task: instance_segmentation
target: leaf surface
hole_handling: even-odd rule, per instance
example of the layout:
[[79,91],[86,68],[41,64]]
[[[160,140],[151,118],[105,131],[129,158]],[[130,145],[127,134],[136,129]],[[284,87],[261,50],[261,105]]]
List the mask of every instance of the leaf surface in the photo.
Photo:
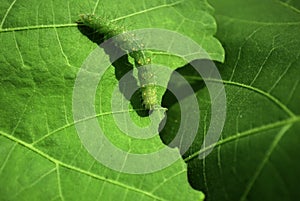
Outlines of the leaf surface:
[[[219,42],[212,36],[216,30],[216,24],[212,15],[212,8],[204,1],[113,1],[50,1],[41,1],[33,0],[27,1],[5,0],[0,3],[0,39],[1,45],[0,68],[0,144],[0,200],[203,200],[203,194],[191,188],[187,181],[186,170],[186,164],[180,159],[167,168],[154,173],[141,175],[127,174],[112,170],[99,163],[92,157],[82,145],[75,128],[78,123],[73,120],[72,107],[72,96],[74,84],[79,69],[86,58],[97,46],[79,31],[76,22],[80,13],[93,13],[108,17],[117,23],[128,25],[130,29],[155,27],[175,30],[192,38],[206,48],[213,59],[222,61],[224,56],[223,50]],[[157,135],[149,140],[137,140],[126,135],[117,128],[114,121],[110,103],[111,93],[117,84],[115,68],[111,66],[107,71],[99,86],[95,100],[96,110],[96,117],[107,136],[115,146],[126,151],[136,153],[146,153],[166,147]],[[146,126],[149,121],[149,117],[141,117],[131,108],[120,113],[130,112],[134,121]],[[177,150],[171,151],[180,158]]]
[[[300,40],[300,15],[299,6],[296,1],[240,1],[236,0],[222,1],[211,0],[212,4],[216,11],[218,30],[217,36],[225,48],[226,54],[225,64],[217,64],[223,80],[215,80],[215,82],[223,82],[225,86],[227,99],[227,115],[225,125],[219,141],[214,144],[214,151],[203,160],[197,158],[198,154],[206,150],[200,150],[203,138],[209,126],[210,118],[210,104],[208,91],[205,87],[200,89],[197,94],[202,115],[197,138],[193,145],[185,156],[185,160],[188,164],[189,179],[193,187],[204,191],[208,200],[295,200],[299,199],[298,181],[300,177],[299,149],[300,115],[300,106],[299,102],[300,94],[300,62],[299,58]],[[170,122],[178,119],[178,107],[175,103],[168,115]],[[162,136],[165,142],[170,142],[168,130],[177,130],[171,122]],[[195,81],[195,76],[187,73],[186,78]],[[198,75],[198,85],[202,83]]]

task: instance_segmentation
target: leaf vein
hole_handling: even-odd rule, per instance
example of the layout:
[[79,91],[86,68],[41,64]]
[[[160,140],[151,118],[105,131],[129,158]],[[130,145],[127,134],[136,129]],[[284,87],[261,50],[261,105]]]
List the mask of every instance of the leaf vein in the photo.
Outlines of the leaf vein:
[[62,192],[61,179],[59,168],[59,166],[60,165],[56,164],[56,168],[57,178],[57,182],[58,186],[59,196],[62,201],[64,201],[64,197]]
[[101,0],[97,0],[97,3],[96,1],[93,11],[92,15],[93,14],[95,13],[100,1]]
[[[291,117],[296,117],[296,115],[285,105],[279,100],[270,94],[264,91],[253,86],[248,85],[241,83],[236,82],[227,80],[209,79],[205,79],[205,81],[210,82],[223,82],[224,84],[233,85],[245,88],[246,89],[248,89],[258,93],[266,97],[276,104],[277,105]],[[198,80],[203,80],[202,78],[191,76],[187,76],[191,79]]]
[[41,29],[56,28],[65,28],[72,27],[76,27],[79,25],[76,23],[69,23],[67,24],[56,24],[40,25],[32,25],[23,27],[19,27],[5,28],[4,29],[0,28],[0,33],[3,32],[21,31],[25,31],[37,29]]
[[252,178],[246,187],[246,188],[240,199],[242,201],[246,200],[246,198],[253,186],[256,180],[259,176],[265,166],[267,162],[277,145],[280,141],[286,132],[290,129],[291,125],[286,125],[288,126],[283,127],[280,131],[275,137],[269,148],[266,153],[265,156],[259,165]]
[[0,31],[3,27],[3,25],[9,13],[16,2],[16,0],[14,0],[9,7],[6,12],[1,22],[0,27]]
[[271,92],[277,85],[286,74],[288,72],[292,65],[292,63],[290,63],[284,71],[274,83],[272,86],[267,92],[270,94]]
[[37,179],[29,185],[20,189],[19,191],[15,193],[12,197],[16,197],[26,190],[36,185],[37,184],[44,178],[50,174],[55,171],[56,168],[54,168],[50,170],[42,175]]
[[150,8],[136,12],[123,16],[113,19],[112,22],[118,21],[123,19],[127,18],[141,14],[151,11],[167,7],[171,7],[173,6],[181,3],[185,1],[183,0],[179,0],[181,1],[177,1],[173,3],[161,5]]
[[9,159],[15,148],[18,143],[14,143],[14,144],[9,151],[9,152],[4,160],[2,165],[0,169],[0,175],[1,173],[5,167]]
[[221,18],[227,19],[228,21],[235,22],[251,24],[261,25],[266,26],[292,26],[299,25],[300,23],[300,21],[288,22],[264,22],[256,21],[252,20],[254,21],[244,19],[240,19],[232,17],[231,17],[224,15],[215,15]]
[[296,122],[300,122],[300,116],[295,116],[297,117],[292,117],[288,119],[281,121],[274,122],[269,124],[258,127],[253,128],[240,133],[235,134],[228,137],[223,140],[219,140],[219,141],[206,147],[205,148],[198,151],[183,159],[186,162],[196,157],[200,154],[204,153],[206,151],[211,149],[212,148],[217,147],[223,144],[230,143],[228,142],[234,141],[238,139],[251,136],[260,132],[265,131],[279,127],[284,126],[285,126],[296,123]]
[[277,0],[277,2],[286,7],[292,10],[293,11],[298,12],[296,13],[300,13],[300,10],[293,6],[288,4],[288,2],[284,2]]
[[48,160],[56,164],[66,168],[82,174],[96,179],[102,181],[108,182],[111,184],[127,189],[131,190],[135,192],[140,193],[149,197],[157,200],[166,201],[163,197],[159,197],[141,189],[138,189],[132,186],[129,186],[123,183],[117,181],[111,180],[96,174],[77,167],[68,164],[58,160],[55,158],[42,151],[35,147],[31,144],[25,142],[9,134],[2,131],[0,131],[0,135],[1,135],[15,142],[16,142],[30,150],[34,152]]

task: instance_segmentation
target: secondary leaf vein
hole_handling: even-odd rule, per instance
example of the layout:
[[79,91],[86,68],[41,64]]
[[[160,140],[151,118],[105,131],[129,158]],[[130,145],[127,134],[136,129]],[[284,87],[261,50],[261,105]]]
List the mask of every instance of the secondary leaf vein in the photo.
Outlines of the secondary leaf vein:
[[93,173],[65,163],[56,159],[44,152],[35,147],[31,144],[25,142],[9,134],[2,131],[0,131],[0,135],[1,135],[15,142],[16,142],[30,150],[38,154],[48,160],[56,164],[66,168],[91,177],[99,180],[107,182],[111,184],[119,186],[123,188],[127,189],[140,193],[157,200],[166,201],[165,199],[152,194],[141,189],[138,189],[134,187],[126,185],[126,184],[116,181],[105,178],[99,175]]

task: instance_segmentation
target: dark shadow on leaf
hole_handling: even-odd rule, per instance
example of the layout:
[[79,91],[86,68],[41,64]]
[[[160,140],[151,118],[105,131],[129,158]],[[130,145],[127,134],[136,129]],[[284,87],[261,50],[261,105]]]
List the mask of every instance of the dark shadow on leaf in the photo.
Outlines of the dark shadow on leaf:
[[[196,92],[205,86],[204,82],[201,80],[200,79],[199,73],[196,71],[194,67],[189,64],[186,65],[175,70],[178,73],[186,79],[194,91],[195,92]],[[189,93],[181,94],[179,101],[173,94],[173,93],[168,90],[167,90],[163,96],[162,101],[162,107],[169,108],[173,105],[177,103],[182,99],[190,95]],[[174,73],[173,73],[168,84],[168,88],[172,88],[169,86],[172,85],[176,84],[178,88],[185,88],[185,86],[183,85],[178,84],[174,75]],[[195,78],[198,77],[199,79],[200,80],[191,79],[191,77]],[[179,89],[178,91],[183,91]]]
[[[105,47],[100,45],[105,41],[105,36],[94,29],[90,27],[86,26],[80,22],[77,22],[78,26],[78,30],[90,40],[103,48],[105,52],[109,55],[112,65],[115,69],[115,74],[116,78],[119,82],[119,88],[121,92],[127,100],[130,100],[131,105],[138,115],[142,117],[149,116],[149,110],[144,109],[142,102],[141,94],[141,90],[139,89],[137,80],[133,75],[133,70],[134,66],[128,61],[128,57],[123,50],[116,46],[112,44],[108,45],[108,46],[114,48],[107,48],[107,44]],[[134,93],[130,96],[126,89],[128,89],[127,85],[129,85],[127,82],[130,82],[131,87],[132,86],[137,89]],[[125,55],[115,60],[112,56],[120,53]],[[126,82],[122,82],[122,77],[127,74],[130,79],[126,79]]]
[[[163,128],[160,128],[161,132],[160,133],[160,137],[164,144],[169,145],[175,138],[179,128],[181,120],[180,113],[180,109],[179,102],[185,98],[192,95],[204,87],[205,87],[205,83],[201,79],[201,77],[195,68],[189,64],[179,68],[172,74],[168,84],[168,88],[172,88],[176,87],[182,94],[176,96],[168,89],[163,96],[162,101],[162,107],[167,108],[166,117],[166,121]],[[177,72],[178,73],[185,78],[187,82],[181,84],[176,77]],[[187,84],[193,89],[192,94],[185,89]],[[170,147],[179,147],[179,145],[174,144]]]
[[[192,94],[185,94],[178,99],[169,91],[164,94],[162,102],[162,106],[168,108],[166,114],[167,118],[165,124],[163,128],[161,128],[160,137],[164,144],[173,148],[174,147],[178,147],[183,159],[184,159],[193,154],[198,150],[198,152],[201,148],[203,140],[203,134],[205,131],[205,125],[209,125],[210,119],[210,111],[207,112],[207,120],[200,117],[199,127],[196,138],[194,139],[193,143],[185,153],[180,149],[180,143],[184,144],[185,137],[182,138],[182,141],[177,144],[172,143],[171,147],[170,144],[175,138],[179,129],[181,120],[179,101]],[[204,97],[200,96],[201,90],[206,87],[205,83],[195,68],[189,64],[175,70],[187,80],[189,84],[197,95],[197,98],[200,111],[200,116],[201,114],[201,105],[201,100],[205,100],[209,102],[211,100],[201,99]],[[202,165],[202,161],[196,157],[190,160],[191,161],[186,161],[188,169],[188,180],[190,184],[194,189],[204,191],[202,192],[207,193],[204,183],[199,181],[204,181],[203,174],[199,174],[199,168],[194,168],[197,166]],[[212,65],[211,61],[205,60],[197,60],[197,64],[201,67],[203,65]],[[168,84],[174,84],[172,76]],[[223,64],[219,63],[217,64],[219,67]],[[177,86],[183,88],[185,86]],[[219,69],[220,71],[223,69]],[[207,103],[208,105],[211,103]],[[203,108],[203,102],[202,105]]]

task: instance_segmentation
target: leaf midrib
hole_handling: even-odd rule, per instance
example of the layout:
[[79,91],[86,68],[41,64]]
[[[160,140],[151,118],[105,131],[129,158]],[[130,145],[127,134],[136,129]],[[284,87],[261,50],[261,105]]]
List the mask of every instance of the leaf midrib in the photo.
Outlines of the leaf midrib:
[[53,24],[37,25],[33,25],[21,27],[17,27],[5,28],[0,29],[0,33],[5,32],[21,31],[25,31],[37,29],[41,29],[58,28],[65,28],[72,27],[76,27],[79,25],[76,23],[68,23],[64,24]]
[[[230,135],[228,138],[220,140],[217,142],[211,145],[193,153],[184,159],[185,162],[187,162],[198,156],[199,154],[203,153],[208,150],[215,147],[215,146],[219,146],[223,144],[228,143],[234,140],[244,137],[250,136],[257,133],[278,127],[292,124],[300,121],[300,116],[296,115],[285,105],[280,101],[270,94],[262,90],[252,86],[241,83],[236,82],[227,80],[211,79],[205,79],[205,81],[216,82],[218,82],[226,84],[238,86],[247,89],[251,90],[255,92],[264,96],[273,102],[279,107],[286,113],[291,117],[285,120],[275,122],[248,130],[234,135]],[[185,76],[188,78],[193,80],[204,81],[202,78],[195,76]]]
[[285,120],[276,122],[251,129],[245,131],[240,133],[236,133],[235,135],[229,135],[231,136],[223,139],[196,152],[195,152],[184,159],[185,162],[187,162],[198,156],[200,154],[205,152],[206,151],[211,149],[212,148],[217,147],[221,145],[225,144],[238,139],[246,137],[251,136],[258,133],[269,130],[279,127],[283,126],[287,126],[297,122],[300,122],[300,116],[294,116],[296,117],[289,118]]
[[42,151],[38,149],[31,144],[25,142],[3,131],[0,131],[0,135],[9,139],[19,144],[36,153],[46,159],[54,163],[55,165],[64,167],[66,168],[94,178],[100,180],[110,183],[135,192],[140,193],[157,200],[164,201],[168,201],[163,198],[153,195],[153,194],[143,190],[130,186],[127,185],[123,183],[103,177],[93,173],[74,166],[65,163],[54,158]]
[[[75,27],[79,25],[76,23],[58,24],[39,25],[33,25],[21,27],[17,27],[5,28],[2,27],[7,16],[9,11],[10,11],[12,6],[15,2],[15,0],[8,10],[6,14],[2,20],[0,28],[0,33],[3,32],[21,31],[28,30],[36,29],[53,28],[71,27]],[[185,1],[186,0],[180,0],[169,4],[165,4],[157,6],[152,7],[147,9],[132,13],[133,14],[122,16],[120,17],[112,20],[112,22],[118,21],[123,19],[127,18],[141,14],[151,11],[167,7],[171,7],[175,5],[179,4]],[[96,7],[98,3],[97,1],[96,5]]]

